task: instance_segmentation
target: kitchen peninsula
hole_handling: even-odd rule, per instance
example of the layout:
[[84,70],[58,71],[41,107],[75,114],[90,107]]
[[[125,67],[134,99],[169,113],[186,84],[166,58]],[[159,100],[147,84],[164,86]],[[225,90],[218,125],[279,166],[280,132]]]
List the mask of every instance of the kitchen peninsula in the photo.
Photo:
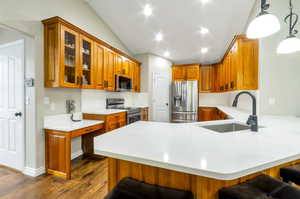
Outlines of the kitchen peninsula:
[[300,119],[295,117],[281,117],[267,116],[261,117],[259,133],[255,133],[248,130],[230,133],[218,133],[201,127],[210,124],[220,124],[236,122],[245,122],[248,115],[233,108],[218,106],[218,108],[234,119],[223,121],[206,122],[187,124],[157,123],[155,122],[138,122],[101,136],[95,137],[95,153],[109,157],[109,191],[124,177],[130,177],[153,184],[157,184],[168,187],[192,191],[197,199],[212,199],[217,198],[217,191],[221,188],[237,184],[262,173],[268,174],[273,177],[279,177],[279,168],[299,162],[300,156],[300,150],[298,146],[298,141],[300,138],[299,123]]

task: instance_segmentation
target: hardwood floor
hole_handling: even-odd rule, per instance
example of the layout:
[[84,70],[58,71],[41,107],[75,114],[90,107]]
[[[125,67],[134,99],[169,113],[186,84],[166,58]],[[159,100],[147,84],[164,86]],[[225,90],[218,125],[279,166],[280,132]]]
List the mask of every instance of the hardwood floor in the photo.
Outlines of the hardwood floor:
[[19,172],[0,165],[0,199],[76,199],[103,199],[107,192],[107,182],[108,176],[107,159],[90,158],[86,159],[80,157],[72,161],[72,180],[66,180],[50,175],[43,175],[36,178],[29,177]]

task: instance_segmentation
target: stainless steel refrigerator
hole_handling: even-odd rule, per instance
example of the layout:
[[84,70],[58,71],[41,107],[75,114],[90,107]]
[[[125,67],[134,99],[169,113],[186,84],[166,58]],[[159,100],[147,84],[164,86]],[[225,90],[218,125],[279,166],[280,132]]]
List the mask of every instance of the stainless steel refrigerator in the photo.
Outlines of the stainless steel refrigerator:
[[172,122],[177,123],[181,123],[196,122],[198,119],[198,113],[197,115],[198,109],[198,81],[182,81],[178,82],[174,82],[172,85]]

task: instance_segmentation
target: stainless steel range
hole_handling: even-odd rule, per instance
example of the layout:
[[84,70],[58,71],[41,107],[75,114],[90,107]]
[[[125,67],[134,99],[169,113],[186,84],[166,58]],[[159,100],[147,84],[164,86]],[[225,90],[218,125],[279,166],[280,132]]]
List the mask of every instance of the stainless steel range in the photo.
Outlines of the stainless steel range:
[[125,100],[121,98],[107,98],[106,101],[106,108],[109,109],[113,109],[126,110],[127,112],[127,124],[130,124],[141,120],[141,113],[139,108],[127,107],[125,107]]

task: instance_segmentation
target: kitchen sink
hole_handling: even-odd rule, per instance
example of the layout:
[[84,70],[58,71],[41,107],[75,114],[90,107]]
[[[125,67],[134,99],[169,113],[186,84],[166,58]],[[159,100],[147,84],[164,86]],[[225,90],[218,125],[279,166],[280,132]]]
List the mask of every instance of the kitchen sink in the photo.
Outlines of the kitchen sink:
[[226,124],[209,125],[204,126],[200,126],[200,127],[214,131],[220,133],[228,133],[238,131],[249,130],[251,128],[250,126],[237,123],[228,123]]

